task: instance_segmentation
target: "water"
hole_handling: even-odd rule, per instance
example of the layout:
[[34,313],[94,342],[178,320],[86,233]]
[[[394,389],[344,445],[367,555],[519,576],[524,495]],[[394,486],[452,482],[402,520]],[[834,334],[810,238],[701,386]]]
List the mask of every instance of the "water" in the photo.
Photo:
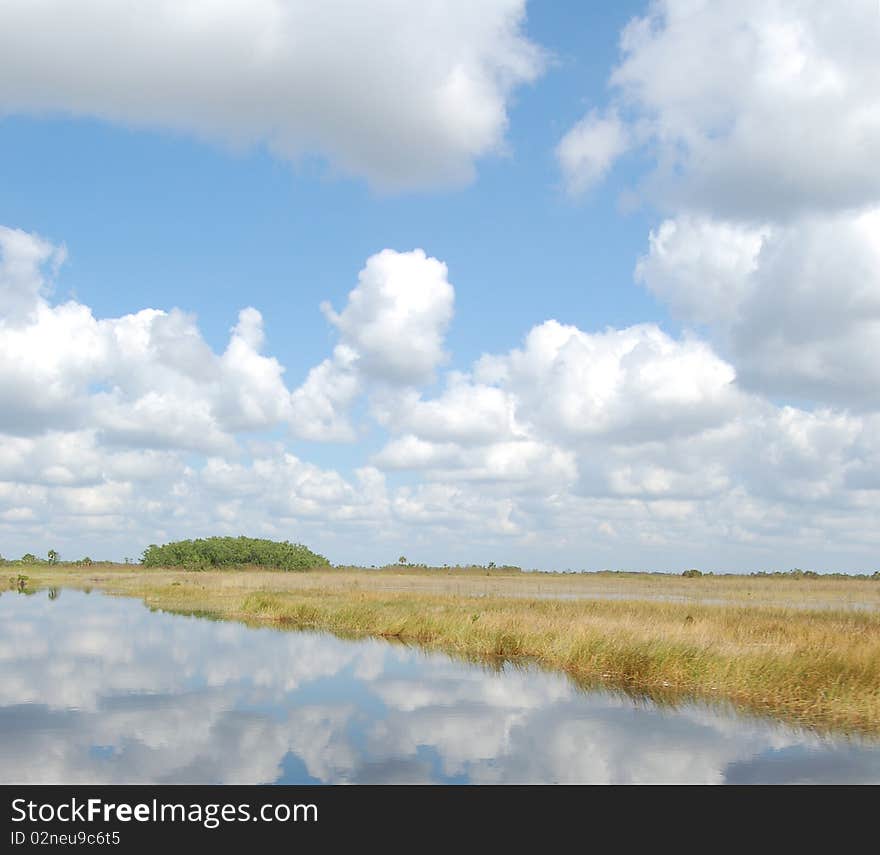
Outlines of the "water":
[[842,738],[825,738],[770,722],[688,704],[673,710],[606,692],[584,692],[565,676],[511,665],[494,670],[379,641],[345,641],[326,634],[273,631],[149,611],[138,601],[63,590],[57,599],[6,593],[0,596],[0,783],[308,783],[377,782],[530,783],[629,783],[880,782],[880,745]]

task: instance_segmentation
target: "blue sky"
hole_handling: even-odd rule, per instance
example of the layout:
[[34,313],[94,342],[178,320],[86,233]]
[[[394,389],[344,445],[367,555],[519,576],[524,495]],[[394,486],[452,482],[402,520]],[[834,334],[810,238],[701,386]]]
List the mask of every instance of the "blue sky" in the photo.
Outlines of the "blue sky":
[[[587,104],[602,101],[621,26],[640,9],[640,4],[538,4],[529,8],[527,30],[553,56],[544,77],[516,92],[510,110],[507,155],[484,158],[474,182],[464,189],[394,194],[371,192],[363,180],[338,179],[318,157],[292,167],[258,145],[238,152],[163,130],[138,131],[89,118],[6,115],[0,127],[0,158],[16,167],[7,171],[0,194],[5,221],[68,245],[69,257],[57,296],[72,292],[102,316],[123,314],[147,305],[165,308],[179,306],[198,315],[204,335],[218,348],[224,341],[244,298],[263,312],[272,350],[292,372],[305,370],[325,352],[330,334],[316,310],[321,300],[343,303],[365,258],[380,248],[419,248],[447,262],[456,290],[457,315],[449,339],[455,363],[464,368],[484,351],[510,346],[538,319],[552,318],[592,327],[624,325],[664,315],[663,307],[632,282],[633,265],[643,248],[650,212],[618,214],[616,197],[634,176],[626,168],[585,200],[565,196],[552,149]],[[284,334],[293,315],[304,316],[293,342]],[[496,322],[484,324],[487,306]]]
[[[188,4],[159,4],[139,30],[140,0],[111,12],[87,1],[73,24],[57,2],[38,11],[16,2],[0,13],[0,100],[1,226],[0,389],[10,404],[0,465],[0,554],[57,548],[66,553],[137,554],[149,541],[219,532],[304,539],[336,561],[383,563],[404,551],[430,563],[500,560],[549,568],[648,567],[867,569],[873,559],[880,467],[876,386],[880,279],[877,99],[871,48],[877,9],[859,2],[832,25],[813,4],[559,3],[494,0],[477,11],[453,2],[439,18],[391,1],[339,7],[335,24],[306,1],[222,2],[187,16]],[[360,92],[360,53],[365,78],[392,82]],[[249,64],[271,42],[266,69]]]

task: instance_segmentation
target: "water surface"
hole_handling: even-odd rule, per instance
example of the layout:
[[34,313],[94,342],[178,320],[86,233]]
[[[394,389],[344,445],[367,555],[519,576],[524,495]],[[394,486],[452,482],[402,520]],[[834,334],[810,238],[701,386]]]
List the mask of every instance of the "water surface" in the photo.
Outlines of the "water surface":
[[632,783],[880,782],[880,745],[844,738],[824,738],[775,723],[689,703],[672,710],[609,692],[583,691],[567,677],[530,667],[487,668],[381,641],[347,641],[326,634],[278,631],[149,611],[139,601],[64,590],[54,601],[44,593],[28,596],[6,593],[0,596],[0,783],[380,783],[438,782],[445,783]]

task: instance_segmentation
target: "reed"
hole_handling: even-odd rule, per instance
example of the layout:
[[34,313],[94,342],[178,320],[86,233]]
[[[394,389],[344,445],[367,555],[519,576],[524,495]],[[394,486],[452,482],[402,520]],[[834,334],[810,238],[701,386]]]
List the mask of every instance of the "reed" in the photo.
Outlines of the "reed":
[[[629,586],[630,599],[600,599],[602,578],[592,578],[582,599],[555,599],[554,593],[516,586],[524,574],[490,577],[490,593],[451,575],[442,579],[385,571],[324,571],[291,575],[261,571],[188,573],[182,571],[117,568],[94,571],[59,566],[33,569],[31,584],[99,588],[106,592],[142,598],[150,607],[268,625],[393,639],[466,657],[524,659],[565,671],[586,685],[602,684],[668,700],[691,698],[729,702],[738,707],[820,729],[844,729],[880,735],[880,610],[851,608],[854,582],[819,582],[821,597],[808,608],[810,598],[772,601],[786,581],[772,578],[714,584],[717,580],[650,577],[650,584]],[[699,585],[686,601],[680,601],[682,582]],[[863,598],[875,594],[878,583],[864,582]],[[548,579],[533,579],[527,584],[553,585]],[[617,583],[612,575],[606,580],[605,593]],[[662,601],[664,589],[674,601]]]

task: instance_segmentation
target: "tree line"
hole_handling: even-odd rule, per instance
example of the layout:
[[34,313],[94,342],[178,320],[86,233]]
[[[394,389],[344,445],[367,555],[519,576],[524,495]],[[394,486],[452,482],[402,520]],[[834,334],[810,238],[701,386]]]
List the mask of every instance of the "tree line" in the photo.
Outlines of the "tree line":
[[202,569],[248,565],[255,565],[291,571],[331,566],[327,558],[310,550],[304,545],[287,541],[279,542],[242,536],[238,537],[212,537],[201,539],[176,541],[161,545],[151,544],[143,553],[142,564],[147,567],[182,567],[190,569]]

